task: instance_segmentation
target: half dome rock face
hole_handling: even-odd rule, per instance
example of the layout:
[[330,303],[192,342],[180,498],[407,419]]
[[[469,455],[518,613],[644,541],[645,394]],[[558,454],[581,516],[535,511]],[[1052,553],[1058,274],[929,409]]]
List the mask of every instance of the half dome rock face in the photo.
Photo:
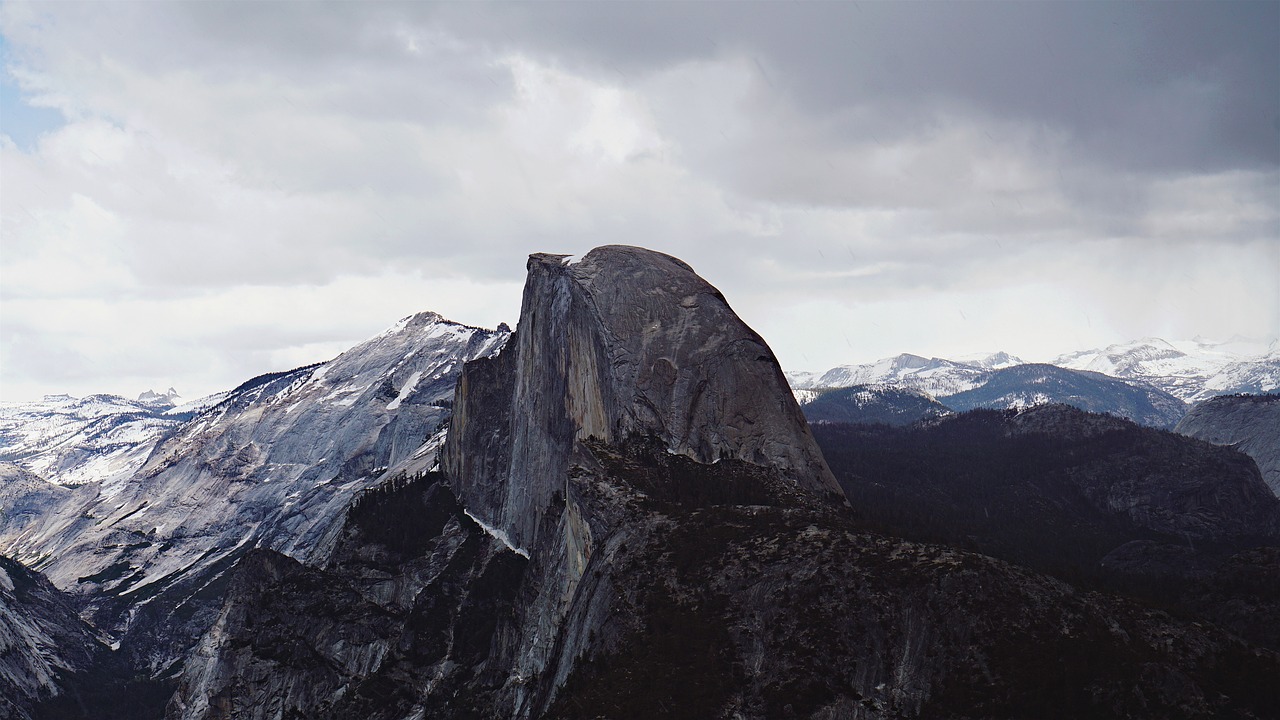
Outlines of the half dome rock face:
[[545,512],[564,487],[566,475],[589,438],[613,445],[637,438],[662,444],[668,452],[708,464],[730,458],[774,469],[804,491],[840,504],[846,501],[817,447],[770,348],[729,307],[722,294],[679,259],[637,247],[607,246],[595,249],[575,264],[562,255],[530,255],[519,328],[500,355],[467,364],[458,385],[454,414],[442,464],[464,506],[526,548],[535,544]]

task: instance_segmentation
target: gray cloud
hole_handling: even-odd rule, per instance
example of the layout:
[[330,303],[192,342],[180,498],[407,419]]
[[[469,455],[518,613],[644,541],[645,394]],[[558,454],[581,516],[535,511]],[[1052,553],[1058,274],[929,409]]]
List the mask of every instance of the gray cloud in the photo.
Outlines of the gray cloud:
[[1062,129],[1096,158],[1134,169],[1189,170],[1280,166],[1280,43],[1276,42],[1280,8],[1273,2],[1189,3],[900,3],[837,3],[677,4],[641,5],[624,3],[508,5],[487,6],[481,11],[447,5],[431,15],[465,33],[533,50],[598,72],[641,75],[693,60],[740,54],[751,57],[769,83],[812,113],[830,115],[870,106],[885,107],[899,129],[920,128],[940,108],[1006,117]]

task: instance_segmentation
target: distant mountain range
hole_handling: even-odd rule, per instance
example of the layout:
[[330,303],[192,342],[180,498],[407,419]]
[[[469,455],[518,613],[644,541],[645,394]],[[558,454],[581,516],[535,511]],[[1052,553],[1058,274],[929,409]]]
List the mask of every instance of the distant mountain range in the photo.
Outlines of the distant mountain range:
[[[1152,426],[1170,428],[1185,414],[1189,406],[1215,396],[1240,393],[1270,393],[1280,388],[1280,344],[1273,342],[1269,345],[1237,339],[1226,343],[1215,343],[1201,339],[1171,343],[1153,337],[1139,341],[1062,355],[1051,363],[1027,363],[1005,352],[949,359],[904,354],[867,364],[839,366],[824,372],[793,372],[786,375],[811,421],[882,422],[914,416],[920,400],[910,394],[924,394],[949,410],[960,411],[978,408],[1013,409],[1058,402],[1094,412],[1104,412]],[[832,389],[857,388],[854,393],[832,394]]]

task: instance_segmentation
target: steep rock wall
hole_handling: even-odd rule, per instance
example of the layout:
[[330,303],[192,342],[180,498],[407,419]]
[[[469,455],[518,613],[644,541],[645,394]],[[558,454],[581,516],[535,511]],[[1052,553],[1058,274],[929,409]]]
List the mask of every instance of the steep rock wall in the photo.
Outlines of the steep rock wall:
[[813,440],[774,356],[762,339],[735,315],[720,293],[685,264],[667,255],[635,247],[604,246],[571,265],[562,255],[536,254],[530,257],[519,327],[507,347],[497,358],[467,364],[458,386],[451,430],[444,449],[443,467],[465,506],[508,534],[517,547],[536,545],[554,500],[564,493],[565,479],[580,442],[592,438],[615,444],[634,435],[659,438],[668,451],[708,464],[728,457],[780,470],[800,488],[839,504],[845,500]]

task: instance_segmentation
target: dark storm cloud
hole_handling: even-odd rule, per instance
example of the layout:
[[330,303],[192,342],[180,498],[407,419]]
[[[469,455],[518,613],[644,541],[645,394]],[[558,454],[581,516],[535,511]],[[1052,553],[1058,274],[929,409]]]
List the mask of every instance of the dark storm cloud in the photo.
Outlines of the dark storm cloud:
[[939,111],[968,112],[1044,124],[1070,134],[1077,147],[1099,162],[1138,171],[1214,171],[1230,168],[1275,168],[1280,159],[1280,2],[1180,3],[847,3],[558,4],[448,5],[432,9],[433,20],[493,44],[518,47],[614,76],[641,75],[687,61],[739,53],[752,57],[766,81],[810,112],[831,115],[872,105],[892,115],[883,122],[903,133],[920,129]]

